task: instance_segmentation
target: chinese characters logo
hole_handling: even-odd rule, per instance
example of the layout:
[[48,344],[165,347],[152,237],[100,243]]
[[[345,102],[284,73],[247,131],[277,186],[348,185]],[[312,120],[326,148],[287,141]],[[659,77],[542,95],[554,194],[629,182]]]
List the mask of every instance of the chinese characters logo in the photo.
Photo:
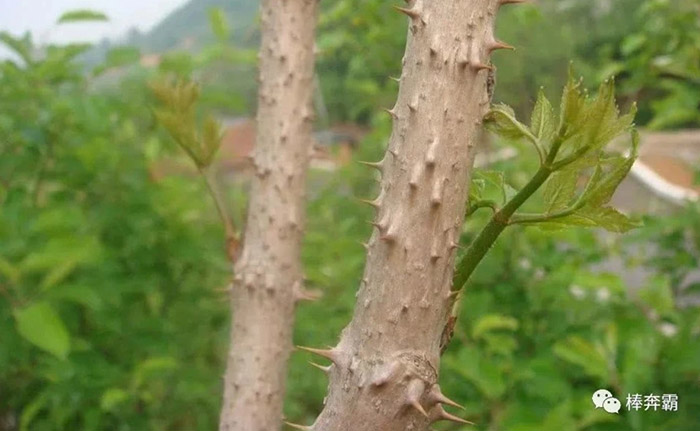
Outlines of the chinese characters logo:
[[[678,394],[666,394],[658,395],[653,393],[642,395],[644,394],[627,394],[626,401],[626,409],[629,411],[670,411],[668,412],[678,411]],[[600,389],[593,393],[592,400],[595,408],[603,408],[606,412],[618,414],[621,408],[621,402],[613,396],[611,392],[605,389]]]

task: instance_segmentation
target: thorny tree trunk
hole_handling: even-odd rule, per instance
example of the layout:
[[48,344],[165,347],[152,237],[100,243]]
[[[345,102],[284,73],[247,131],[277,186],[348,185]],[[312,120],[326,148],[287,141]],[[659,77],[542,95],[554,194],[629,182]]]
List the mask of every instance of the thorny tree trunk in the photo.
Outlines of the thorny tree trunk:
[[304,221],[306,172],[312,145],[312,101],[314,54],[314,35],[317,12],[317,0],[262,0],[262,42],[260,51],[257,138],[254,158],[255,176],[252,181],[248,214],[242,251],[234,266],[235,277],[231,296],[233,317],[220,426],[221,431],[271,431],[280,429],[286,373],[286,364],[291,348],[295,303],[304,296],[301,286],[300,248]]
[[412,0],[407,9],[398,9],[409,17],[409,32],[397,104],[389,112],[395,120],[385,159],[375,165],[383,173],[379,198],[370,203],[377,209],[375,229],[369,241],[366,265],[352,321],[343,331],[339,345],[328,351],[308,349],[331,359],[329,392],[324,409],[313,426],[303,428],[318,431],[388,431],[427,430],[430,423],[443,419],[460,420],[446,413],[442,404],[454,404],[444,396],[437,385],[441,340],[454,300],[451,282],[456,248],[464,216],[470,172],[483,117],[489,108],[492,77],[489,57],[493,50],[507,47],[493,37],[495,15],[502,4],[521,2],[512,0]]

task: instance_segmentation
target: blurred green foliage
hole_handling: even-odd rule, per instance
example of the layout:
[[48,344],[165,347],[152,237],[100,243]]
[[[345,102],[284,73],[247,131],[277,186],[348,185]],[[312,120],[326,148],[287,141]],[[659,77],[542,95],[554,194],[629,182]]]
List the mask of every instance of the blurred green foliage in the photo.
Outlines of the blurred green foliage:
[[[536,4],[505,7],[498,15],[496,37],[516,47],[516,52],[496,52],[492,59],[497,68],[497,82],[495,99],[512,106],[519,116],[526,116],[540,87],[544,87],[551,100],[566,83],[568,63],[573,60],[587,82],[598,84],[611,77],[616,77],[624,109],[636,100],[640,107],[639,124],[657,128],[700,125],[700,21],[697,0],[539,0]],[[405,19],[380,0],[347,0],[327,4],[320,23],[319,46],[319,70],[324,95],[343,94],[326,101],[332,117],[337,120],[368,121],[378,106],[393,106],[397,85],[388,77],[399,76],[407,29]]]
[[[135,64],[135,50],[117,51],[87,76],[75,59],[88,48],[82,45],[36,47],[30,39],[0,34],[0,41],[14,49],[15,57],[0,63],[0,430],[204,430],[216,428],[229,320],[226,298],[215,290],[226,285],[230,276],[224,249],[224,233],[203,182],[195,177],[151,178],[149,165],[177,149],[157,127],[150,107],[157,105],[146,82],[173,76],[193,78],[202,84],[201,102],[209,112],[232,114],[251,110],[250,98],[231,93],[232,83],[218,78],[232,67],[247,71],[254,57],[250,51],[234,49],[224,42],[228,29],[221,15],[209,16],[219,41],[194,54],[180,51],[165,55],[158,71],[146,71]],[[498,431],[644,431],[693,430],[700,421],[700,314],[697,307],[682,307],[679,297],[700,288],[687,277],[700,266],[700,208],[695,204],[670,217],[645,216],[645,226],[622,238],[578,229],[550,232],[518,228],[505,233],[475,272],[464,295],[454,339],[444,357],[441,383],[446,393],[466,406],[466,416],[477,423],[475,429]],[[697,9],[694,2],[678,0],[542,1],[537,6],[508,7],[499,17],[498,37],[518,47],[515,53],[496,53],[498,72],[497,98],[510,104],[521,117],[531,110],[540,85],[552,101],[564,82],[571,58],[590,83],[617,73],[624,105],[639,100],[641,122],[656,127],[698,125],[690,98],[697,89]],[[394,103],[397,86],[387,76],[398,76],[406,31],[404,19],[381,0],[348,0],[324,4],[319,33],[319,79],[332,120],[364,122],[372,130],[353,155],[360,160],[379,160],[392,125],[376,111]],[[376,191],[375,175],[363,166],[348,165],[333,173],[311,171],[307,229],[303,257],[309,286],[324,291],[323,299],[299,309],[294,343],[305,345],[333,345],[351,315],[364,263],[364,249],[359,243],[369,237],[371,212],[351,198],[372,196]],[[295,422],[310,423],[321,408],[327,377],[307,364],[308,355],[296,352],[291,360],[285,416]],[[626,393],[678,393],[679,412],[626,412]],[[517,189],[538,164],[536,156],[515,158],[492,167],[507,172],[504,181]],[[624,404],[620,416],[593,409],[590,397],[601,386],[610,389]],[[476,213],[465,226],[461,243],[468,244],[486,221],[487,214]],[[641,267],[650,275],[643,284],[629,286],[618,273]],[[619,272],[600,269],[612,260],[619,261]],[[129,69],[121,79],[111,81],[110,72]],[[240,192],[232,185],[229,198],[241,202]]]
[[132,81],[102,92],[92,91],[79,66],[72,60],[79,50],[72,46],[47,48],[40,57],[28,39],[13,39],[20,53],[27,52],[27,59],[0,63],[0,289],[0,429],[42,430],[215,429],[222,356],[227,341],[227,304],[215,289],[227,285],[228,271],[219,224],[202,184],[189,178],[167,178],[155,183],[149,174],[149,164],[165,150],[148,106],[154,103],[144,81],[137,85]]

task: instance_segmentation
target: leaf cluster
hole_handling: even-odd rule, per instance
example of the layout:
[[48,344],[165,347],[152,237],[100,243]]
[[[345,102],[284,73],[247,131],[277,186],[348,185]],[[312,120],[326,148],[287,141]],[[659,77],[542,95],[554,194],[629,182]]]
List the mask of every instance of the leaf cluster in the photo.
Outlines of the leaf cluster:
[[209,114],[202,120],[201,131],[197,124],[196,115],[196,105],[200,92],[198,86],[192,82],[181,81],[174,83],[166,83],[161,81],[152,83],[151,88],[154,94],[161,103],[161,107],[155,110],[155,115],[158,121],[169,133],[175,141],[185,152],[200,170],[205,169],[210,166],[221,144],[222,133],[219,123]]
[[[543,206],[540,213],[532,214],[519,213],[507,214],[511,224],[537,224],[542,227],[578,226],[601,227],[614,232],[623,232],[640,225],[610,206],[610,201],[615,191],[630,170],[637,156],[638,136],[633,127],[635,108],[623,115],[619,114],[614,95],[614,82],[610,80],[602,84],[594,96],[590,96],[581,89],[581,83],[571,78],[564,89],[558,115],[554,111],[553,106],[541,90],[533,109],[529,126],[516,119],[513,111],[507,105],[496,105],[486,116],[485,123],[488,128],[502,138],[509,140],[525,140],[533,146],[539,157],[540,167],[535,176],[537,184],[531,183],[532,188],[522,188],[529,196],[523,196],[526,200],[543,185]],[[626,155],[610,155],[608,151],[615,139],[627,131],[631,136],[631,145]],[[471,197],[473,206],[479,199],[479,184]],[[504,198],[509,195],[505,181],[500,180]],[[504,199],[505,208],[513,200]],[[519,202],[515,210],[525,202]]]

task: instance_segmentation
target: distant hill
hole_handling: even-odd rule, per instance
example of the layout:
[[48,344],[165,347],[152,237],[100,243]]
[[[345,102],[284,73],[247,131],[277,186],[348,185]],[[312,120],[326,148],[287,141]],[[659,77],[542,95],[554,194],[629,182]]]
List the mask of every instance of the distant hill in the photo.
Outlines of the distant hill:
[[232,41],[240,46],[249,47],[257,45],[259,34],[257,30],[259,1],[255,0],[190,0],[189,2],[174,11],[147,33],[137,36],[130,42],[141,48],[144,53],[159,53],[178,48],[183,48],[187,42],[192,43],[192,48],[196,48],[214,39],[210,26],[208,13],[211,8],[220,8],[224,13],[232,30]]
[[89,68],[93,67],[103,62],[107,53],[111,48],[126,45],[138,48],[142,54],[161,53],[178,49],[196,50],[214,39],[209,20],[209,9],[218,8],[223,11],[231,31],[231,43],[242,48],[256,48],[259,40],[258,19],[259,0],[191,0],[175,10],[146,33],[140,33],[135,27],[118,40],[112,40],[104,39],[81,57],[84,64]]

